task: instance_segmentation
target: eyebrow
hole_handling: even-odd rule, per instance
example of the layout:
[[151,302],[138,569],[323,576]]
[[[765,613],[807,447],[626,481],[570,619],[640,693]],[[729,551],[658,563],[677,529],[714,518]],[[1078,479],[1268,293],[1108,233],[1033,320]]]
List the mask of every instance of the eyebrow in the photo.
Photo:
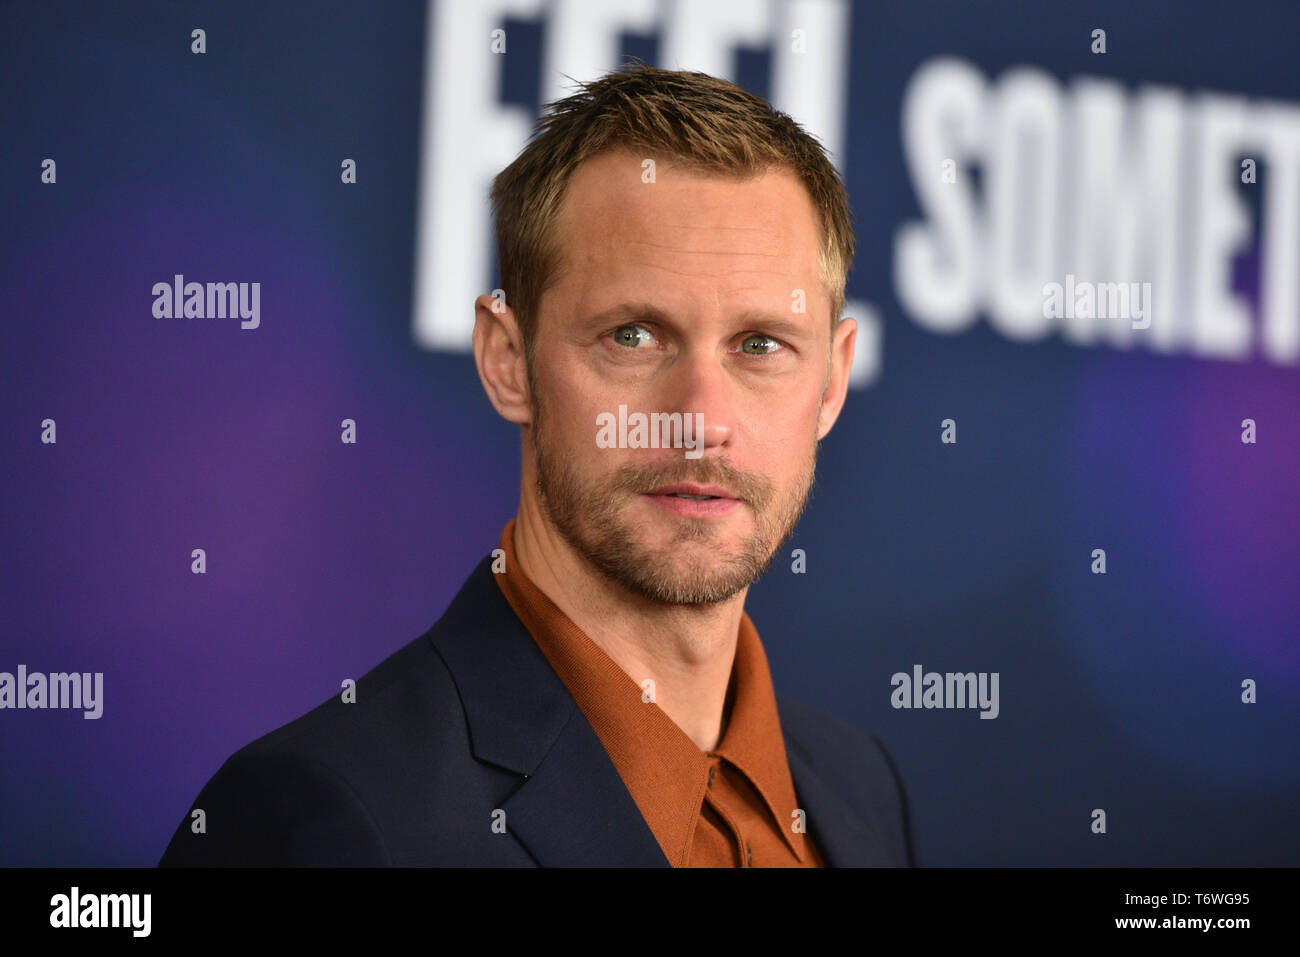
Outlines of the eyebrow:
[[[648,321],[667,326],[680,326],[673,316],[659,307],[647,302],[625,302],[590,316],[583,320],[583,324],[598,325],[639,321]],[[779,314],[757,310],[749,310],[737,314],[734,318],[739,324],[788,337],[808,336],[811,332],[809,325],[798,322]]]

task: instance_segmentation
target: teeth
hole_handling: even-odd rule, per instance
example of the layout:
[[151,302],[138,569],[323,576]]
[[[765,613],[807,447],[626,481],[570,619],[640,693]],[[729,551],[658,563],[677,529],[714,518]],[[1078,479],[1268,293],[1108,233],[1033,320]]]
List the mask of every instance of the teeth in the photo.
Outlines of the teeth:
[[675,493],[671,496],[697,501],[710,500],[717,497],[715,496],[704,496],[690,495],[682,493]]

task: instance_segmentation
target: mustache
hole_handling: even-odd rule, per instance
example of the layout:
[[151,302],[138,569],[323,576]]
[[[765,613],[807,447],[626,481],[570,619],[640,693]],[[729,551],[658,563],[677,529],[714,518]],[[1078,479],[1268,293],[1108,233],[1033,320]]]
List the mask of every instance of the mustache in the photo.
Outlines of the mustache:
[[727,489],[730,494],[755,507],[765,506],[772,498],[772,484],[763,476],[738,469],[725,459],[693,459],[678,458],[661,463],[642,465],[626,465],[618,468],[608,482],[611,491],[644,494],[662,486],[683,482],[693,482],[702,485],[716,485]]

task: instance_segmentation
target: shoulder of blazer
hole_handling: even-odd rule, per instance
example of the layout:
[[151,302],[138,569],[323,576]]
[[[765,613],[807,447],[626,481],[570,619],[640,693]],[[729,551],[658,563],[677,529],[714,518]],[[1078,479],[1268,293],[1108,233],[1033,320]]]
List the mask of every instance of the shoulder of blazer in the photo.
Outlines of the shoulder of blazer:
[[910,806],[902,776],[891,754],[878,737],[798,698],[778,694],[778,709],[787,751],[792,759],[799,759],[852,807],[886,836],[891,857],[904,866],[915,866],[914,844]]
[[[464,709],[456,682],[436,644],[438,639],[462,640],[468,621],[490,630],[501,623],[479,613],[494,607],[484,586],[497,587],[481,564],[470,576],[449,607],[428,631],[406,644],[358,679],[350,703],[338,693],[303,715],[247,744],[228,758],[201,791],[172,838],[159,866],[277,865],[312,866],[318,852],[322,863],[372,867],[394,862],[381,824],[402,810],[385,806],[404,797],[385,785],[405,767],[437,765],[447,770],[446,777],[426,784],[427,790],[454,776],[464,777],[482,769],[470,753]],[[206,815],[208,834],[192,834],[190,814],[201,807]]]

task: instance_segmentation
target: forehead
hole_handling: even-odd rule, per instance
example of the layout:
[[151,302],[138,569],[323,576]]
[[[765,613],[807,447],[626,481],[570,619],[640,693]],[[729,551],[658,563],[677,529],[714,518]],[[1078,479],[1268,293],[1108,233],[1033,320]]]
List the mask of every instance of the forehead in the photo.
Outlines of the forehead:
[[576,292],[575,287],[708,283],[725,293],[744,288],[766,295],[779,295],[788,301],[791,289],[817,284],[819,234],[817,214],[806,188],[792,171],[777,167],[747,178],[698,172],[671,162],[657,161],[652,182],[645,182],[645,155],[621,148],[591,157],[574,171],[562,202],[557,224],[561,284]]

